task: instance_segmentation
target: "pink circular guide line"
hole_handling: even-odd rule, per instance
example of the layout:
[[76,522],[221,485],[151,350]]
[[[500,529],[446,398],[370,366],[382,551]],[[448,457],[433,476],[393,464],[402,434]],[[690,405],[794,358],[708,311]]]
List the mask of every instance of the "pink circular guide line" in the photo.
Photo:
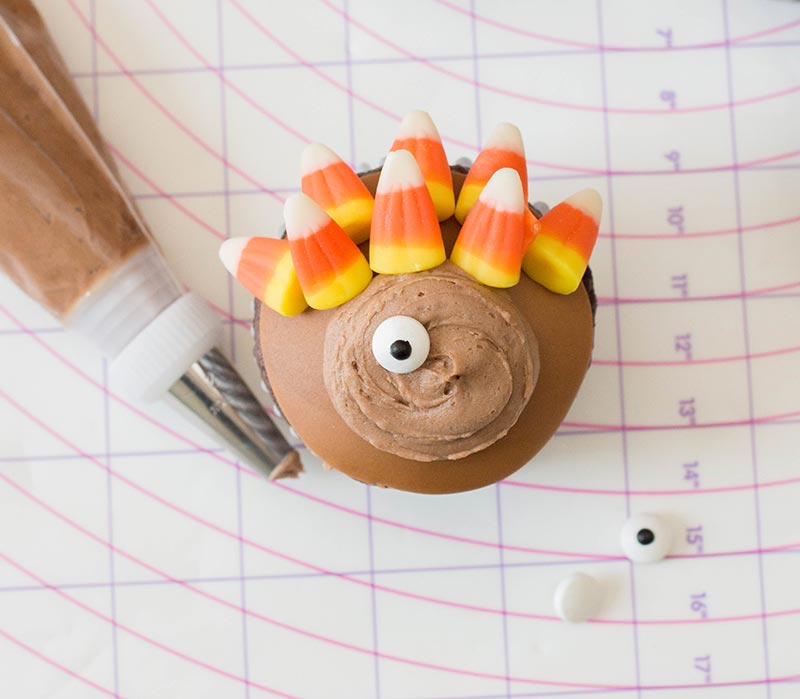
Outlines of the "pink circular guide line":
[[[280,691],[250,682],[244,678],[222,671],[199,660],[168,647],[153,639],[122,624],[73,598],[60,587],[44,580],[18,562],[13,560],[0,551],[0,559],[29,577],[42,587],[54,592],[98,618],[149,644],[164,650],[186,661],[239,682],[245,683],[284,696]],[[686,625],[739,622],[750,621],[766,618],[790,616],[800,614],[800,609],[788,609],[770,612],[703,618],[653,619],[589,619],[587,623],[603,625]],[[504,609],[490,608],[473,605],[458,605],[459,609],[527,619],[560,623],[561,619],[554,615],[537,614]],[[73,520],[51,506],[36,498],[31,493],[14,481],[0,474],[0,478],[19,493],[24,494],[37,504],[44,505],[44,509],[64,521],[69,521],[71,525],[85,535],[89,531],[84,529]],[[129,557],[129,554],[106,541],[94,533],[89,532],[90,538],[117,553]],[[170,582],[178,583],[178,578],[164,577]],[[335,577],[337,573],[325,573]]]
[[226,239],[225,233],[211,225],[178,201],[178,199],[164,190],[140,169],[115,146],[107,141],[106,146],[116,159],[134,174],[184,215],[220,240]]
[[[261,475],[220,454],[213,452],[153,418],[137,407],[113,393],[53,348],[38,336],[27,329],[24,324],[5,308],[0,305],[0,311],[45,351],[91,386],[104,393],[111,399],[138,417],[169,435],[216,460],[241,471],[255,478],[262,479]],[[339,511],[373,521],[409,531],[426,534],[442,539],[486,547],[494,549],[498,547],[497,542],[469,538],[421,528],[370,515],[334,502],[301,491],[273,481],[272,486]],[[504,549],[518,552],[548,555],[553,552],[527,547],[504,545]],[[592,554],[596,558],[611,560],[620,560],[620,556],[607,556]],[[101,468],[107,468],[102,463],[95,462]],[[30,413],[31,420],[39,420]],[[238,535],[228,532],[238,540]],[[86,458],[93,458],[78,451]],[[270,549],[262,548],[269,554]],[[44,429],[52,429],[45,425]],[[63,441],[62,437],[55,437]],[[253,543],[257,547],[261,546]]]
[[155,4],[150,0],[146,0],[146,4],[155,14],[182,46],[193,56],[202,63],[204,67],[218,76],[222,82],[247,103],[282,129],[304,143],[310,143],[311,139],[284,121],[280,119],[272,112],[268,110],[234,83],[227,79],[224,72],[215,66],[192,45],[188,40]]
[[[197,522],[229,537],[238,539],[247,545],[253,546],[267,553],[327,575],[332,575],[360,585],[365,585],[384,592],[412,598],[417,600],[479,612],[512,615],[526,618],[549,619],[545,616],[501,610],[470,605],[424,596],[370,583],[342,574],[336,573],[275,551],[254,542],[242,539],[237,535],[207,521],[177,506],[135,483],[115,473],[92,456],[82,451],[5,394],[5,399],[11,403],[20,411],[42,428],[82,456],[116,478],[169,508]],[[757,553],[756,551],[747,551],[743,552],[720,552],[704,555],[710,557]],[[758,553],[770,551],[780,551],[796,547],[791,545],[758,550]],[[669,620],[662,623],[696,623],[696,620]],[[608,620],[600,623],[609,623],[626,624],[633,623],[626,620]],[[677,555],[672,558],[696,558],[696,555]],[[661,624],[662,620],[652,620],[652,624]],[[625,560],[621,557],[614,557],[609,560]],[[572,555],[574,552],[561,552],[565,555]],[[778,613],[783,616],[789,612]]]
[[735,362],[740,362],[786,355],[800,352],[800,345],[785,348],[749,354],[707,358],[675,360],[618,360],[592,359],[592,366],[654,367],[675,366],[691,367],[697,365],[712,365]]
[[[794,157],[800,155],[800,149],[788,152],[764,157],[750,161],[714,166],[687,168],[677,171],[673,168],[643,170],[591,168],[527,159],[528,165],[581,174],[604,176],[660,175],[700,174],[744,169]],[[273,33],[236,0],[229,0],[229,4],[237,10],[255,29],[288,55],[337,89],[347,94],[357,101],[398,123],[402,120],[401,116],[355,92],[345,85],[330,77],[295,51]],[[478,145],[443,135],[444,142],[475,152],[479,150]]]
[[[525,553],[551,555],[555,552],[521,546],[516,546],[445,533],[374,516],[304,492],[279,483],[273,483],[274,486],[292,494],[351,515],[369,519],[374,522],[424,535],[461,543],[495,549],[501,549]],[[195,443],[156,421],[109,392],[111,398],[147,421],[200,451],[205,450]],[[52,349],[37,336],[30,336],[52,355],[74,371],[86,381],[100,390],[105,390],[102,386]],[[795,548],[794,543],[786,546],[756,551],[722,552],[715,554],[703,554],[707,556],[716,556],[739,555],[777,551]],[[212,452],[207,452],[211,457],[236,468],[241,468],[237,463]],[[24,328],[7,310],[0,308],[13,322]],[[253,477],[260,477],[250,470],[241,469]],[[607,556],[605,560],[622,560],[621,557]],[[576,555],[574,557],[593,557]],[[561,552],[568,555],[573,552]],[[756,487],[750,483],[749,488]],[[271,553],[268,548],[266,552]]]
[[747,298],[792,290],[800,287],[800,282],[793,282],[784,284],[749,290],[742,292],[735,292],[724,294],[693,296],[684,297],[680,296],[667,297],[597,297],[598,305],[605,305],[677,303],[715,301],[730,300]]
[[551,686],[582,688],[607,688],[606,685],[598,685],[582,683],[561,682],[518,677],[510,677],[502,675],[420,661],[378,651],[335,639],[285,623],[279,620],[242,607],[171,576],[131,554],[120,549],[71,520],[18,485],[4,474],[0,473],[0,479],[29,499],[35,502],[62,521],[79,531],[89,538],[106,547],[135,564],[208,600],[219,604],[239,614],[243,614],[289,632],[339,648],[411,666],[459,675],[487,679]]
[[610,52],[661,52],[682,51],[726,47],[788,30],[795,27],[800,26],[800,20],[796,20],[745,35],[734,37],[720,41],[670,46],[645,46],[602,44],[587,42],[542,34],[504,23],[459,6],[447,0],[433,0],[438,4],[490,26],[523,36],[551,43],[579,48]]
[[246,320],[237,318],[226,309],[219,306],[207,300],[208,305],[217,313],[223,317],[228,321],[246,329],[251,329],[251,323]]
[[[647,686],[617,685],[611,686],[603,684],[577,683],[529,678],[511,677],[426,662],[375,651],[308,631],[242,607],[198,588],[185,581],[174,578],[155,567],[120,549],[71,520],[17,484],[0,472],[0,479],[28,499],[37,503],[51,514],[63,521],[97,543],[112,550],[137,565],[204,598],[217,603],[236,612],[241,613],[282,629],[344,649],[412,666],[460,675],[549,686],[608,689],[620,689],[643,688],[653,689],[666,688],[662,686]],[[687,687],[695,685],[677,685],[673,688]],[[746,679],[743,683],[752,682]]]
[[771,93],[751,97],[735,101],[685,107],[665,108],[642,108],[610,107],[606,105],[581,104],[549,99],[526,94],[478,81],[473,78],[462,75],[408,50],[361,22],[353,18],[352,14],[347,14],[329,0],[319,0],[327,8],[344,18],[352,25],[377,41],[409,59],[449,78],[469,85],[478,89],[523,101],[560,109],[589,112],[634,115],[658,115],[662,116],[725,110],[776,99],[791,94],[800,92],[800,84]]
[[107,696],[115,697],[117,699],[123,699],[122,696],[82,675],[73,669],[69,668],[22,641],[0,627],[0,636],[19,648],[50,666],[53,667],[65,675],[72,678],[89,687]]
[[15,560],[0,551],[0,559],[44,588],[55,593],[63,599],[92,616],[157,649],[209,672],[259,690],[287,699],[300,699],[295,695],[288,694],[274,688],[249,680],[199,659],[184,653],[117,621],[85,603],[70,595],[63,590],[51,584]]
[[127,68],[104,40],[100,37],[95,28],[86,16],[82,13],[73,0],[66,1],[90,34],[95,42],[109,57],[126,77],[147,100],[164,116],[192,141],[212,157],[221,162],[230,170],[243,178],[255,187],[277,200],[282,202],[283,198],[275,192],[224,157],[193,131],[161,102],[155,98],[151,92],[146,89],[141,81]]
[[666,424],[634,424],[594,423],[566,421],[562,422],[563,427],[602,431],[623,432],[656,431],[705,429],[755,425],[779,421],[800,416],[800,410],[759,417],[751,419],[728,420],[709,422]]
[[544,491],[591,495],[626,496],[676,496],[703,495],[747,491],[777,487],[783,487],[800,484],[800,476],[778,480],[726,486],[673,489],[620,489],[590,488],[574,486],[563,486],[522,481],[509,479],[501,481],[500,485]]
[[[111,476],[150,499],[201,526],[270,555],[324,574],[333,576],[382,591],[425,601],[433,601],[450,606],[465,606],[460,604],[414,594],[374,584],[315,565],[271,548],[226,529],[172,502],[132,480],[115,472],[96,458],[82,450],[50,426],[45,423],[6,393],[0,390],[0,396],[18,412],[73,451]],[[504,549],[565,558],[574,558],[613,561],[625,560],[625,556],[604,554],[503,545]],[[780,551],[797,548],[800,544],[791,544],[759,549],[749,549],[738,551],[723,551],[699,554],[683,554],[670,556],[676,558],[689,558],[720,557]],[[466,541],[460,537],[439,534],[445,538],[453,540]],[[403,526],[403,528],[416,531],[415,527]],[[381,522],[381,518],[372,518],[372,521]]]
[[[663,175],[676,176],[690,174],[703,174],[746,170],[755,167],[800,156],[800,150],[793,150],[787,152],[766,156],[748,161],[741,161],[736,163],[714,166],[703,166],[691,168],[671,169],[651,169],[639,170],[623,169],[613,170],[578,168],[574,168],[570,166],[553,166],[563,170],[581,172],[585,174],[595,174],[605,176],[659,176]],[[528,164],[541,165],[548,168],[553,165],[527,160]]]
[[598,237],[603,238],[621,240],[674,240],[713,237],[728,235],[735,235],[746,232],[756,231],[793,224],[800,221],[800,216],[795,216],[742,227],[702,231],[688,231],[684,233],[655,233],[651,234],[643,233],[599,233]]
[[[407,531],[450,541],[494,549],[499,549],[524,553],[549,555],[554,552],[529,547],[500,544],[495,541],[477,539],[428,529],[368,514],[275,481],[272,486],[294,495],[342,512],[377,523]],[[0,311],[47,352],[95,388],[106,393],[113,400],[145,421],[202,453],[206,453],[212,458],[241,471],[252,477],[261,479],[260,475],[221,455],[207,449],[168,427],[112,393],[51,347],[38,336],[27,330],[24,325],[5,308],[0,307]],[[718,555],[750,554],[750,550],[741,552],[723,552]],[[782,550],[795,548],[794,543],[784,547],[770,550]],[[605,560],[623,560],[620,556],[607,556]],[[756,487],[750,483],[749,488]]]

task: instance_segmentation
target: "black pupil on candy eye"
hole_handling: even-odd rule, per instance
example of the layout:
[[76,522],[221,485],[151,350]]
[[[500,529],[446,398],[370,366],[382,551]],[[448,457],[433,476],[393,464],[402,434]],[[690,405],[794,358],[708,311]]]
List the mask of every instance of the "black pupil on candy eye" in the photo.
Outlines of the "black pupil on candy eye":
[[644,528],[637,531],[637,540],[640,544],[645,545],[650,545],[655,539],[655,535],[650,529]]
[[411,344],[405,340],[395,340],[390,347],[390,353],[393,358],[399,360],[407,360],[411,355],[412,351]]

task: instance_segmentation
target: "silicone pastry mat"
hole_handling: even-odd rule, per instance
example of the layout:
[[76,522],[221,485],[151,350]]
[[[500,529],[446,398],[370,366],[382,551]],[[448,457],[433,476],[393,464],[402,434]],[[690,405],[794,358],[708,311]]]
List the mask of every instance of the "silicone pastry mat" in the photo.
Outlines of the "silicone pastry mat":
[[[783,699],[800,693],[800,465],[800,4],[777,0],[650,3],[616,0],[543,2],[318,0],[284,3],[249,0],[42,0],[39,5],[152,229],[182,282],[211,300],[226,324],[224,350],[257,388],[250,332],[251,299],[227,277],[215,255],[220,241],[229,235],[278,234],[283,198],[298,187],[300,150],[308,140],[323,141],[356,165],[379,163],[405,111],[421,107],[433,113],[451,160],[471,156],[496,121],[517,122],[526,141],[532,199],[553,203],[588,185],[601,191],[606,204],[593,266],[600,299],[594,364],[566,423],[536,461],[496,487],[458,496],[428,497],[373,489],[323,469],[305,452],[309,473],[298,481],[265,483],[164,406],[133,407],[117,397],[103,361],[4,280],[0,284],[0,385],[0,697],[172,697],[467,698],[558,696]],[[678,538],[670,559],[655,565],[633,565],[621,557],[617,534],[628,513],[651,511],[669,516]],[[592,574],[603,586],[603,603],[593,622],[570,626],[554,618],[551,595],[559,581],[577,570]]]

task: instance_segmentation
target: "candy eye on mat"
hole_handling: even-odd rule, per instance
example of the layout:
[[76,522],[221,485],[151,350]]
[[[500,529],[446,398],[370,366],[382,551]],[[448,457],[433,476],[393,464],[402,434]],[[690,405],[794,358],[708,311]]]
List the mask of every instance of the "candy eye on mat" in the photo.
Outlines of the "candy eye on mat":
[[428,333],[423,324],[413,318],[406,316],[393,316],[381,322],[372,337],[372,351],[377,362],[386,370],[398,374],[409,373],[420,367],[427,359],[430,347],[430,339]]
[[673,537],[669,523],[663,518],[654,514],[639,514],[631,516],[625,523],[620,533],[620,543],[625,554],[632,562],[651,563],[659,561],[667,556],[671,548]]

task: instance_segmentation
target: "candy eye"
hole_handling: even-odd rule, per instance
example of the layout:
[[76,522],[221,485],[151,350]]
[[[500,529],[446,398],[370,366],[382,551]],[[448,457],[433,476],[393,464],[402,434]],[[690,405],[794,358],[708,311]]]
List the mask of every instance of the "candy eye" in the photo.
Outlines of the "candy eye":
[[420,322],[413,318],[406,316],[394,316],[384,320],[375,331],[372,340],[372,350],[376,360],[384,369],[393,373],[409,373],[420,367],[425,361],[428,355],[430,347],[430,340],[426,329]]
[[630,517],[625,523],[621,532],[621,545],[626,556],[632,561],[646,563],[659,561],[666,557],[669,552],[672,542],[672,534],[668,525],[663,518],[653,514],[638,514]]

